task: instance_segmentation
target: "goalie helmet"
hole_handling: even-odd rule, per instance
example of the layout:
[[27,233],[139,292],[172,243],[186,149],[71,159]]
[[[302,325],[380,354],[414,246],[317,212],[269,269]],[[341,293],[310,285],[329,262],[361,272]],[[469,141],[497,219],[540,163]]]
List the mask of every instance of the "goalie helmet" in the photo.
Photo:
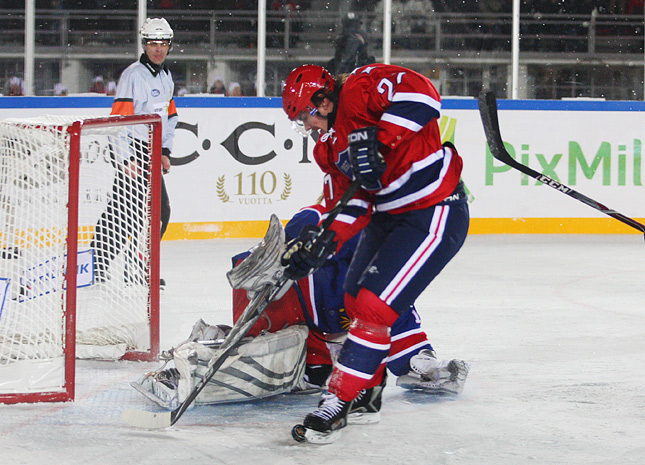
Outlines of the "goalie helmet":
[[142,43],[145,47],[146,41],[156,41],[165,40],[169,41],[171,46],[174,33],[168,22],[163,18],[147,18],[140,30],[140,34],[142,39]]
[[293,70],[286,79],[283,90],[282,98],[283,108],[289,119],[293,121],[305,110],[309,111],[313,110],[313,104],[311,100],[315,93],[321,90],[328,91],[333,91],[335,82],[328,70],[323,67],[315,65],[303,65]]

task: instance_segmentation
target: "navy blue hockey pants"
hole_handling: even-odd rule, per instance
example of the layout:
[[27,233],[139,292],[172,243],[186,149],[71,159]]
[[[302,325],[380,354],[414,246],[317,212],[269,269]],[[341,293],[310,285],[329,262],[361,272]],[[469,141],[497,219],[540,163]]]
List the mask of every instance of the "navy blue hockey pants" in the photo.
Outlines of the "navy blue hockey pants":
[[361,288],[365,288],[377,296],[399,314],[409,310],[419,296],[460,249],[466,239],[469,223],[469,212],[467,203],[463,201],[452,205],[437,205],[429,208],[398,214],[380,212],[374,213],[370,222],[363,231],[346,278],[345,291],[355,298]]

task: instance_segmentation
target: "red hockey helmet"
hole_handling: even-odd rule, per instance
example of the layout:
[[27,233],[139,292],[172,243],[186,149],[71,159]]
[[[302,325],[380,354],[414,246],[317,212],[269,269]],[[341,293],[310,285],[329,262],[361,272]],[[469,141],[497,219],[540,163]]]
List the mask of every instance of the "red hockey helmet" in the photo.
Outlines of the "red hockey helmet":
[[282,100],[284,110],[290,120],[295,121],[299,114],[305,110],[309,111],[313,110],[313,106],[311,99],[315,93],[321,90],[329,91],[333,91],[334,87],[334,80],[329,72],[323,67],[315,65],[303,65],[293,70],[287,78],[283,89]]

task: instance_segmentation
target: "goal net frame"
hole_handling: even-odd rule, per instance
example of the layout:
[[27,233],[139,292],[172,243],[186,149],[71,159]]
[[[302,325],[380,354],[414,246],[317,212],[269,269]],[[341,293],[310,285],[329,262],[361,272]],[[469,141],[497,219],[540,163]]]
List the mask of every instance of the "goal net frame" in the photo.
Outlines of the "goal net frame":
[[[146,226],[148,261],[146,267],[147,306],[149,329],[149,350],[126,350],[121,359],[125,360],[156,361],[159,353],[159,296],[160,206],[162,174],[161,163],[162,125],[160,116],[155,114],[142,115],[99,117],[100,118],[70,117],[75,122],[59,125],[59,129],[67,133],[69,144],[67,203],[67,227],[65,243],[65,268],[60,297],[63,318],[62,327],[62,338],[64,373],[62,385],[49,390],[34,392],[29,389],[24,392],[2,390],[2,380],[0,380],[0,403],[45,402],[56,402],[73,400],[75,396],[78,312],[83,312],[78,307],[77,273],[79,244],[79,179],[81,175],[81,138],[86,130],[138,125],[146,125],[148,141],[149,167],[147,192],[145,202],[149,220]],[[21,122],[21,119],[13,119],[12,122]],[[0,339],[0,351],[4,347]],[[24,122],[29,122],[31,118],[25,118]],[[32,372],[27,376],[35,376]]]

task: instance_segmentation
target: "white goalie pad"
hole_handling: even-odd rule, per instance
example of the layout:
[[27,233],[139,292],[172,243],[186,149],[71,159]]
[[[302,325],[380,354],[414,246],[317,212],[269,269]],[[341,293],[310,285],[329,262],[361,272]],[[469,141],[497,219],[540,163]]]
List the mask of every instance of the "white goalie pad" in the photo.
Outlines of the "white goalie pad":
[[[302,378],[305,367],[305,342],[309,330],[304,326],[293,326],[274,333],[268,333],[244,340],[240,346],[236,348],[194,401],[198,405],[248,401],[290,392]],[[210,361],[217,356],[217,343],[187,342],[172,350],[172,367],[164,369],[165,365],[156,371],[145,375],[131,385],[148,398],[164,408],[175,409],[183,401],[206,372]]]

